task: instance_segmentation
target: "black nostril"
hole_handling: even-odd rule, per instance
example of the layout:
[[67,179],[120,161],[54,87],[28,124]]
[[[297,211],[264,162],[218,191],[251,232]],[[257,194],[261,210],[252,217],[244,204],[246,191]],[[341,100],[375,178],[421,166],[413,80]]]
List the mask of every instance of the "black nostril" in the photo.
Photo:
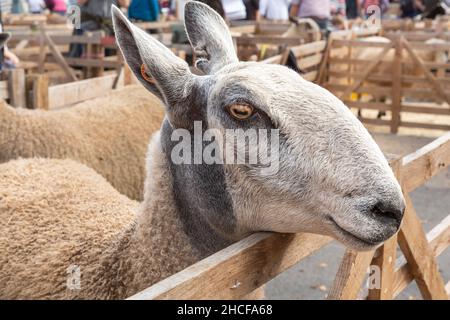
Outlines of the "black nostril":
[[404,206],[400,207],[396,206],[381,201],[376,204],[372,207],[371,213],[374,217],[376,219],[386,223],[390,223],[394,222],[397,228],[399,227],[403,217],[404,211]]

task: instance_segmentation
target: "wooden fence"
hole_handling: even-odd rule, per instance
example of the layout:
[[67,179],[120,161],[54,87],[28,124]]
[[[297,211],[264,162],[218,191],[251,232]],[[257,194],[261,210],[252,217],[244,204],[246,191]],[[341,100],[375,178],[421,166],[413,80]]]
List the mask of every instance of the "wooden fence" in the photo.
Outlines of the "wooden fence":
[[11,70],[5,70],[1,72],[0,77],[0,99],[8,101],[11,106],[16,107],[26,107],[25,82],[25,71],[22,69],[15,69]]
[[[370,266],[378,266],[380,270],[380,285],[375,289],[368,290],[368,299],[391,299],[396,297],[411,281],[415,280],[424,299],[449,299],[450,282],[445,285],[438,268],[436,259],[450,244],[450,215],[446,218],[426,235],[412,204],[409,193],[425,183],[439,172],[450,166],[450,132],[443,136],[406,157],[390,161],[391,167],[401,183],[407,205],[401,230],[376,251],[358,252],[346,250],[334,282],[329,294],[328,299],[356,299],[361,297],[361,288]],[[333,239],[313,234],[289,234],[257,233],[224,249],[189,267],[134,295],[129,299],[239,299],[252,292],[273,278],[329,243]],[[402,257],[396,258],[397,243],[403,253]]]
[[123,67],[118,74],[115,72],[102,76],[78,81],[55,85],[49,85],[49,79],[47,75],[33,75],[27,76],[26,80],[27,84],[26,88],[27,92],[27,107],[33,109],[43,109],[48,110],[72,105],[79,102],[103,96],[112,90],[116,89],[134,82],[131,72],[127,67]]
[[[391,36],[391,43],[379,42],[368,42],[357,39],[331,39],[326,59],[323,66],[324,72],[319,83],[340,97],[348,106],[362,110],[367,109],[389,112],[390,119],[369,118],[363,116],[359,117],[364,123],[389,126],[392,133],[396,133],[399,127],[408,127],[443,130],[450,130],[448,118],[444,118],[443,123],[430,123],[414,121],[404,121],[401,116],[407,113],[418,113],[450,116],[450,62],[437,60],[438,56],[450,51],[450,43],[436,44],[428,44],[421,42],[413,42],[401,36]],[[369,59],[364,57],[363,50],[366,54],[371,51],[377,53]],[[332,54],[335,49],[341,50],[345,48],[345,54]],[[434,57],[434,60],[426,59],[423,57]]]
[[302,77],[309,81],[315,82],[317,80],[320,68],[326,49],[327,42],[323,40],[319,41],[313,42],[310,43],[292,47],[288,47],[284,49],[282,53],[262,61],[260,62],[266,63],[286,65],[288,61],[289,54],[292,53],[295,58],[295,62],[302,73]]

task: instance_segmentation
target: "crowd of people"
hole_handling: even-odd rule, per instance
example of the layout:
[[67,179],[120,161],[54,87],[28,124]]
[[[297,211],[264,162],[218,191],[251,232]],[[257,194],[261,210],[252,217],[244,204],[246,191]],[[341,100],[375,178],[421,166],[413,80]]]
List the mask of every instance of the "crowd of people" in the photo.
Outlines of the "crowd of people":
[[[314,18],[322,26],[329,20],[336,16],[345,18],[354,19],[359,17],[364,18],[369,7],[375,5],[379,7],[382,13],[386,12],[390,2],[398,2],[400,7],[400,17],[414,17],[420,14],[424,14],[433,17],[438,14],[442,14],[441,4],[450,6],[450,0],[325,0],[198,0],[209,5],[229,20],[259,20],[263,19],[279,21],[284,21],[293,16]],[[46,10],[53,13],[64,15],[70,5],[79,5],[83,11],[90,11],[91,6],[98,9],[99,16],[109,15],[110,4],[115,4],[127,10],[131,19],[146,21],[155,21],[160,19],[160,15],[166,16],[165,18],[176,18],[182,15],[182,9],[186,0],[0,0],[1,12],[24,13],[30,13],[37,14],[42,13]]]
[[[445,8],[450,6],[450,0],[398,0],[394,1],[384,0],[197,0],[207,4],[228,20],[258,20],[285,21],[295,18],[312,18],[324,32],[331,29],[342,21],[349,19],[365,18],[372,13],[371,6],[378,6],[380,14],[385,14],[391,2],[397,2],[400,9],[400,17],[414,17],[421,14],[426,17],[433,18],[439,14],[445,14]],[[81,28],[73,32],[77,34],[82,34],[86,31],[103,30],[108,34],[113,34],[110,8],[112,4],[121,7],[128,15],[131,20],[147,22],[170,19],[182,19],[184,5],[187,0],[0,0],[0,8],[2,12],[39,14],[46,10],[55,14],[64,15],[69,5],[78,5],[81,9]],[[71,56],[80,56],[79,46],[72,46]]]

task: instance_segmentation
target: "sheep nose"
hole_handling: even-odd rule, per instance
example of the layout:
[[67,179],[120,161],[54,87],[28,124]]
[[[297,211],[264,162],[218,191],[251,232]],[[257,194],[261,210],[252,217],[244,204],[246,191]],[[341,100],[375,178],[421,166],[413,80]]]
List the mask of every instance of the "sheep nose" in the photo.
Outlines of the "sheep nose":
[[399,228],[404,214],[405,206],[403,203],[399,204],[393,204],[392,202],[380,200],[374,205],[370,211],[370,213],[374,219],[379,221],[384,224],[393,226],[397,229]]

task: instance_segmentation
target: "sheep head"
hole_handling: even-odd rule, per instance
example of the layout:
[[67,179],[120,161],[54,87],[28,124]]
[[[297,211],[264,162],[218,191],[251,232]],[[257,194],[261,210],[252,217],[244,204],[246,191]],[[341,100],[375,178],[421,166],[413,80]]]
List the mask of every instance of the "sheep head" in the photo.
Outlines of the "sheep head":
[[[342,102],[328,91],[301,78],[299,74],[283,66],[238,61],[227,26],[218,14],[202,3],[191,1],[185,6],[185,24],[189,38],[198,58],[196,65],[206,74],[201,76],[191,74],[188,65],[155,39],[130,23],[118,8],[113,8],[113,20],[118,43],[128,64],[142,84],[151,90],[147,77],[153,78],[164,98],[167,118],[161,130],[161,145],[166,154],[170,154],[171,168],[181,211],[203,223],[200,228],[197,222],[187,221],[188,229],[212,230],[223,237],[235,239],[254,231],[295,232],[313,232],[331,236],[356,249],[372,249],[393,235],[399,228],[404,209],[404,200],[399,185],[380,150],[367,131]],[[173,137],[189,136],[189,146],[195,144],[196,132],[201,134],[200,147],[210,146],[215,155],[236,152],[235,144],[229,150],[228,131],[245,135],[250,129],[258,134],[257,142],[245,144],[244,162],[215,161],[208,163],[203,159],[187,164],[175,163],[172,152],[178,148]],[[141,71],[142,64],[148,74],[144,76]],[[269,133],[266,137],[259,136],[260,132]],[[253,154],[255,163],[248,161]],[[208,142],[215,141],[215,149]]]

